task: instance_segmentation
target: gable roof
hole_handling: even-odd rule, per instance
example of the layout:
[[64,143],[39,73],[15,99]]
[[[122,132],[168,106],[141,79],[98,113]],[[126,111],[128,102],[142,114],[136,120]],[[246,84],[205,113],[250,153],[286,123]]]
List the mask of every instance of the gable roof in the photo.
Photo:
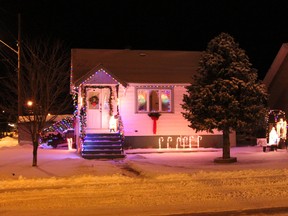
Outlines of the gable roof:
[[284,43],[281,47],[276,56],[274,60],[263,81],[267,88],[269,94],[269,107],[272,109],[280,109],[286,112],[287,114],[288,110],[288,43]]
[[192,79],[193,74],[195,74],[202,52],[198,51],[175,51],[127,50],[91,49],[71,49],[71,81],[72,85],[79,84],[88,75],[101,68],[110,74],[121,83],[190,83]]
[[76,86],[78,86],[83,82],[91,84],[104,84],[102,83],[109,84],[116,84],[120,83],[121,84],[125,87],[127,86],[127,83],[126,83],[117,77],[103,66],[104,65],[100,64],[93,68],[87,73],[83,74],[79,79],[74,82],[75,87]]

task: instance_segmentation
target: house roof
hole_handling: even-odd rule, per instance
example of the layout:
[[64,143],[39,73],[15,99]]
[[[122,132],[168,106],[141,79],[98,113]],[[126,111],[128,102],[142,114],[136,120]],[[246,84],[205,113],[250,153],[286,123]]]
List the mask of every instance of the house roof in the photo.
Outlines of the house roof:
[[198,51],[180,51],[130,50],[127,49],[123,50],[97,49],[71,49],[71,81],[73,85],[77,85],[86,79],[89,74],[93,73],[93,70],[97,71],[99,68],[103,68],[107,72],[115,78],[121,83],[190,83],[192,79],[193,74],[195,74],[202,52]]
[[269,107],[272,109],[280,109],[288,113],[288,43],[284,43],[281,47],[276,56],[274,60],[263,81],[266,86],[268,90],[269,96]]

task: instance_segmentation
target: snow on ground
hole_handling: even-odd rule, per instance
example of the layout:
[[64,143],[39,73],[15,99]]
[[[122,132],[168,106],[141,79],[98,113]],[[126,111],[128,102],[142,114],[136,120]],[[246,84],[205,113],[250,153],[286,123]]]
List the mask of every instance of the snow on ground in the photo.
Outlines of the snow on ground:
[[75,150],[44,148],[38,148],[38,167],[32,167],[32,146],[28,143],[19,146],[16,139],[5,137],[0,142],[0,215],[119,215],[217,215],[288,215],[288,152],[284,149],[280,149],[276,152],[263,152],[261,148],[256,146],[240,147],[231,147],[231,156],[237,157],[238,162],[231,164],[214,164],[213,159],[222,155],[222,149],[204,148],[195,149],[191,151],[156,149],[134,149],[126,151],[126,158],[111,160],[87,160],[80,157]]

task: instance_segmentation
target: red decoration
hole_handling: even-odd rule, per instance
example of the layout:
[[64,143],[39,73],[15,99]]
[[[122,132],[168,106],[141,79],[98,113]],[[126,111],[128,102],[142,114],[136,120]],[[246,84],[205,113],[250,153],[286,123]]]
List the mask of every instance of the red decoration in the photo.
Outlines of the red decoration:
[[153,121],[153,134],[156,134],[157,130],[157,121],[159,118],[161,114],[157,112],[151,112],[153,113],[149,113],[148,115]]
[[97,106],[99,102],[99,98],[95,95],[96,96],[93,96],[90,98],[89,99],[90,104],[94,107],[96,107]]
[[157,123],[155,122],[159,119],[156,117],[151,117],[151,118],[153,121],[153,134],[156,134],[157,128]]

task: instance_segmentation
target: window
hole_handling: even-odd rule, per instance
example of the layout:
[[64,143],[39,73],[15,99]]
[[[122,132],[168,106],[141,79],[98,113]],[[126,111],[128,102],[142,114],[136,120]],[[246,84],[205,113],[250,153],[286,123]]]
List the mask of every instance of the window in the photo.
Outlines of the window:
[[136,107],[138,113],[144,112],[172,112],[171,100],[172,98],[172,89],[139,89],[141,88],[137,89],[137,103]]

